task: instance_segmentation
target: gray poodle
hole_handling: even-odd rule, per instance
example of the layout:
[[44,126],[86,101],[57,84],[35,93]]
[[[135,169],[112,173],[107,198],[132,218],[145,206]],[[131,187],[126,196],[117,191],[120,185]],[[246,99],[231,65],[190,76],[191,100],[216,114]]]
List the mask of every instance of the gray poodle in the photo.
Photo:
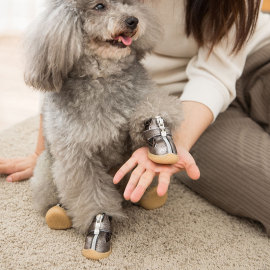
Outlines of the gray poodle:
[[[164,95],[149,78],[140,61],[146,54],[152,50],[156,42],[161,39],[160,26],[150,10],[136,0],[49,0],[45,12],[31,26],[26,39],[26,61],[25,80],[27,84],[39,90],[46,91],[42,111],[46,149],[39,158],[31,182],[35,207],[43,214],[51,207],[60,203],[72,221],[72,226],[82,233],[90,233],[84,249],[95,250],[96,254],[109,252],[106,244],[110,239],[110,223],[111,217],[124,217],[122,209],[122,196],[112,181],[113,177],[110,172],[124,163],[134,150],[147,144],[143,135],[145,121],[161,114],[172,129],[180,123],[180,101]],[[93,254],[87,257],[95,258]],[[103,232],[105,237],[100,236]]]

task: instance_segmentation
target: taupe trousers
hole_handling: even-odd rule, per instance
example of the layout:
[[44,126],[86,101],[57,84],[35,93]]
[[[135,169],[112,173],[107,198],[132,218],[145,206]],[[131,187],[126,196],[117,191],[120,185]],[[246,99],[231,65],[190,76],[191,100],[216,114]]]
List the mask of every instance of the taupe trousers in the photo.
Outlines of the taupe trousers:
[[262,223],[266,229],[269,236],[270,234],[270,44],[255,53],[248,58],[243,74],[237,83],[237,98],[225,113],[220,114],[216,120],[199,139],[191,151],[201,171],[201,178],[197,181],[192,181],[185,175],[181,174],[177,175],[180,180],[194,191],[215,205],[234,215],[252,218]]

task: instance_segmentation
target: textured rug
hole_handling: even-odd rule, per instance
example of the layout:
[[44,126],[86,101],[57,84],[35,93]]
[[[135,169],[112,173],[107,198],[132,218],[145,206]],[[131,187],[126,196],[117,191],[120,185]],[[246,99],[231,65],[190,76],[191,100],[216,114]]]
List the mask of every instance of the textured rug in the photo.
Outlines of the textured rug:
[[[32,209],[31,200],[31,194],[28,181],[17,183],[7,183],[2,176],[0,183],[0,269],[6,270],[33,269],[63,269],[67,270],[80,269],[129,270],[160,269],[164,270],[185,269],[256,269],[265,270],[270,269],[270,240],[266,235],[262,226],[258,223],[246,219],[234,217],[213,206],[192,192],[176,180],[172,181],[169,192],[169,198],[165,206],[158,210],[147,211],[131,204],[126,204],[126,211],[129,218],[123,222],[114,221],[113,252],[110,257],[99,262],[93,262],[86,259],[80,254],[85,238],[72,229],[65,231],[54,231],[49,229],[40,215]],[[35,147],[38,128],[38,116],[28,120],[5,131],[0,134],[0,158],[22,156],[32,153]]]

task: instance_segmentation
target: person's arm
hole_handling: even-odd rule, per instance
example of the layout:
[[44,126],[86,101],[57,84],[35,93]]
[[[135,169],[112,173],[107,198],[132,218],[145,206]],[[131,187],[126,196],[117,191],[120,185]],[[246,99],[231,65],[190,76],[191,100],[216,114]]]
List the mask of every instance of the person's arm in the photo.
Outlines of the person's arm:
[[198,102],[188,101],[183,101],[182,104],[183,112],[184,116],[184,120],[179,128],[175,131],[174,136],[174,141],[177,147],[182,147],[186,150],[189,151],[199,138],[202,134],[212,122],[214,117],[212,111],[208,107],[203,104]]
[[38,156],[44,151],[45,147],[44,143],[43,130],[43,125],[42,114],[40,114],[40,124],[39,128],[38,139],[36,147],[35,154]]
[[208,44],[206,44],[198,49],[198,53],[189,61],[186,71],[188,80],[180,97],[181,101],[194,101],[205,104],[213,113],[215,121],[220,112],[224,112],[235,98],[236,96],[236,83],[243,72],[248,55],[250,55],[265,45],[270,43],[270,16],[265,14],[260,13],[255,31],[254,33],[239,51],[233,53],[232,51],[235,43],[235,29],[233,26],[226,37],[224,37],[210,52]]
[[23,158],[7,159],[0,159],[0,174],[7,174],[8,176],[6,180],[9,182],[15,182],[28,179],[33,175],[33,173],[36,163],[38,157],[42,152],[45,149],[44,142],[42,124],[42,115],[40,115],[40,126],[39,130],[38,139],[35,152],[29,156]]
[[178,130],[174,134],[174,140],[179,156],[179,161],[173,165],[160,165],[153,162],[147,156],[148,151],[147,147],[140,148],[134,152],[130,159],[121,167],[115,175],[113,181],[115,184],[119,183],[124,176],[130,171],[133,170],[129,181],[124,192],[124,196],[126,200],[130,200],[135,203],[139,201],[147,188],[151,183],[154,177],[158,174],[159,180],[157,191],[158,195],[162,196],[167,192],[170,181],[170,177],[176,173],[185,170],[191,179],[196,180],[200,177],[199,169],[189,151],[200,136],[213,120],[213,114],[208,107],[198,102],[186,101],[183,105],[184,120]]

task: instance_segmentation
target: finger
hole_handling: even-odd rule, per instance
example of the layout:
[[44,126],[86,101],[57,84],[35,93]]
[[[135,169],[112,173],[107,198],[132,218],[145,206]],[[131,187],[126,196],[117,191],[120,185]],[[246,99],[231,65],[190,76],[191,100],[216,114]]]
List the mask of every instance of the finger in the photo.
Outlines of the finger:
[[125,189],[124,196],[125,199],[128,200],[129,200],[131,195],[135,188],[138,182],[142,175],[145,171],[145,167],[140,165],[138,165],[134,170],[131,175],[127,185]]
[[200,171],[198,167],[195,162],[194,160],[194,163],[189,164],[186,168],[186,171],[189,177],[193,180],[198,180],[200,177]]
[[16,172],[16,165],[14,164],[3,164],[5,165],[0,165],[0,174],[11,174]]
[[22,171],[27,170],[25,169],[29,168],[29,164],[24,160],[20,160],[16,161],[14,160],[8,164],[0,165],[0,173],[7,174],[11,174]]
[[158,196],[164,196],[168,190],[168,189],[170,182],[171,173],[167,172],[161,172],[159,175],[159,180],[158,178],[159,184],[158,182],[157,192]]
[[192,155],[188,153],[189,154],[185,156],[185,159],[183,163],[183,168],[185,169],[187,174],[190,178],[194,180],[198,180],[200,177],[200,171]]
[[33,171],[29,168],[30,169],[24,170],[25,171],[15,173],[8,176],[7,179],[8,182],[16,182],[28,179],[28,178],[32,177],[33,173]]
[[135,203],[139,201],[143,195],[147,188],[151,183],[155,175],[155,172],[151,170],[146,170],[141,177],[138,184],[135,189],[132,193],[130,197],[130,200]]
[[19,162],[25,159],[23,158],[16,158],[12,159],[0,159],[0,164],[7,164]]
[[116,173],[113,179],[113,183],[116,184],[118,184],[125,175],[134,168],[137,164],[137,160],[135,158],[131,157]]

